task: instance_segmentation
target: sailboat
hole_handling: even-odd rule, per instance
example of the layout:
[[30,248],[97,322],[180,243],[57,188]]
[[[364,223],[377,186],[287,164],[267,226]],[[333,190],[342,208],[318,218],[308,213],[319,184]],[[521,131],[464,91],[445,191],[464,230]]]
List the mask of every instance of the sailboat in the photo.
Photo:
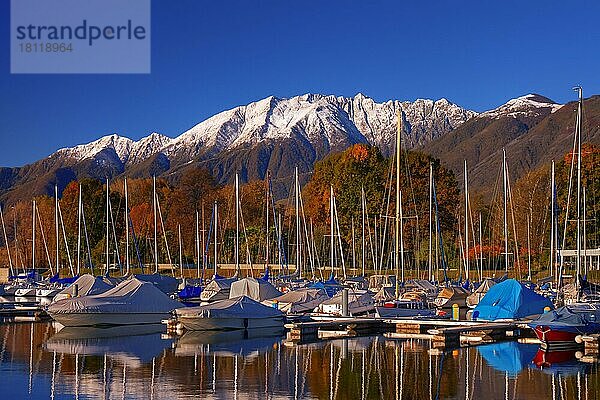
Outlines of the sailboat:
[[581,296],[582,289],[581,270],[582,243],[581,236],[581,175],[581,135],[583,99],[582,88],[579,86],[574,88],[578,93],[578,103],[573,155],[577,154],[577,206],[576,260],[575,299],[567,305],[552,312],[541,315],[538,319],[532,321],[529,325],[535,332],[537,337],[542,341],[543,346],[549,347],[564,344],[574,344],[576,335],[600,333],[600,301],[582,301]]
[[397,113],[396,154],[396,199],[395,222],[395,257],[396,273],[394,289],[395,292],[393,300],[386,301],[375,308],[376,316],[384,318],[396,318],[422,316],[435,316],[436,310],[429,307],[425,294],[417,292],[407,292],[401,295],[400,290],[400,285],[404,285],[404,255],[403,222],[402,195],[400,188],[400,172],[401,164],[400,160],[401,152],[401,136],[402,132],[401,111],[400,108]]

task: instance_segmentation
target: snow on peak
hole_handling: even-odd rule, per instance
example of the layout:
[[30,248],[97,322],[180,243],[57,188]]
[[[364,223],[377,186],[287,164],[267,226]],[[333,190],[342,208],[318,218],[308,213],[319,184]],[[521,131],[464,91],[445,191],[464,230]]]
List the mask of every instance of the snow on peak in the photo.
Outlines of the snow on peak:
[[113,134],[104,136],[97,140],[89,143],[75,146],[71,148],[64,148],[59,150],[58,152],[78,160],[78,161],[93,157],[100,152],[108,148],[112,148],[121,160],[124,162],[128,155],[134,141],[128,138],[115,133]]
[[205,120],[173,139],[155,132],[137,141],[116,135],[110,135],[93,142],[59,151],[79,160],[93,157],[106,148],[113,148],[123,164],[137,163],[159,152],[170,158],[189,159],[205,153],[215,154],[238,147],[253,146],[261,142],[298,139],[320,148],[337,149],[350,144],[366,142],[380,147],[386,153],[390,152],[395,142],[397,110],[403,110],[404,142],[410,147],[424,143],[455,128],[478,113],[461,108],[445,99],[434,100],[418,99],[413,102],[390,100],[380,103],[361,93],[348,97],[307,93],[289,98],[269,97],[219,113]]
[[79,161],[86,159],[92,158],[102,151],[108,149],[113,149],[122,163],[135,162],[143,161],[146,158],[160,151],[171,143],[173,139],[154,132],[138,141],[134,141],[126,137],[115,134],[104,136],[97,140],[86,144],[79,145],[69,148],[60,149],[58,153],[74,158]]
[[531,116],[538,115],[543,110],[549,109],[551,113],[553,113],[563,106],[541,95],[531,93],[520,97],[509,100],[508,102],[495,109],[483,113],[480,115],[495,118],[499,118],[503,116],[509,116],[513,117],[520,116]]

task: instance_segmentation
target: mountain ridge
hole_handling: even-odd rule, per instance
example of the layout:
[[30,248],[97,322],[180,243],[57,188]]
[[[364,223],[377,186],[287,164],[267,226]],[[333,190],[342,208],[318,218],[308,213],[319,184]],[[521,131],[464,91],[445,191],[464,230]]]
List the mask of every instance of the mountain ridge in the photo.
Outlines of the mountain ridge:
[[[237,170],[243,181],[263,179],[268,169],[280,188],[275,190],[287,194],[285,179],[292,175],[293,167],[298,166],[305,182],[314,163],[332,152],[341,151],[355,143],[366,143],[379,147],[385,156],[393,155],[396,132],[396,112],[402,110],[403,148],[427,152],[440,159],[461,177],[463,159],[467,159],[470,168],[481,171],[477,166],[496,154],[497,150],[518,139],[550,115],[561,115],[564,106],[538,94],[529,94],[512,99],[497,108],[480,113],[463,108],[443,98],[437,100],[421,99],[410,101],[389,100],[379,103],[361,93],[351,97],[308,93],[288,98],[272,96],[218,113],[198,123],[174,138],[155,132],[136,141],[114,133],[85,144],[60,149],[45,158],[22,167],[0,168],[0,199],[9,202],[19,194],[49,194],[48,189],[57,181],[61,187],[70,179],[89,177],[101,179],[123,175],[141,177],[154,174],[176,179],[189,168],[204,167],[209,169],[218,183],[229,183]],[[475,179],[484,186],[489,179]]]

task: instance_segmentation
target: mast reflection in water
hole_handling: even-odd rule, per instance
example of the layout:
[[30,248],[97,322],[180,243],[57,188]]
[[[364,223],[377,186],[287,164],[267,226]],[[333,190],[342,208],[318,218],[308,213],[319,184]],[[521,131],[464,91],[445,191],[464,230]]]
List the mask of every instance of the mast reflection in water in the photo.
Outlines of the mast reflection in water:
[[179,399],[188,398],[247,399],[278,398],[354,399],[600,399],[600,377],[597,364],[583,364],[572,354],[539,353],[537,346],[515,343],[501,343],[440,353],[430,350],[429,342],[418,340],[399,341],[376,337],[344,339],[292,346],[285,345],[280,332],[189,332],[177,340],[161,338],[162,326],[153,326],[100,329],[85,328],[56,330],[50,323],[0,325],[0,354],[1,398],[59,399],[64,398],[89,399]]

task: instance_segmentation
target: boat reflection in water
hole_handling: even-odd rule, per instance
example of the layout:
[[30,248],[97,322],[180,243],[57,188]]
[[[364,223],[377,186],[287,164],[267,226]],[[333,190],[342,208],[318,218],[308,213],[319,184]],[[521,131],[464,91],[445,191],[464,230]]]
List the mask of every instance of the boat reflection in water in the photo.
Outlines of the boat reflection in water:
[[163,351],[170,346],[172,341],[161,339],[160,333],[164,331],[164,326],[160,324],[121,326],[106,328],[84,327],[64,327],[51,337],[43,346],[46,351],[61,354],[88,356],[100,356],[109,355],[112,359],[117,360],[127,366],[137,368],[149,362]]
[[573,373],[547,373],[553,368],[568,365],[545,356],[546,365],[541,370],[534,362],[537,346],[504,343],[442,352],[432,349],[428,340],[389,340],[379,336],[342,339],[295,345],[286,343],[276,332],[190,332],[175,340],[161,338],[162,329],[156,331],[127,328],[92,329],[88,328],[66,328],[57,332],[53,324],[43,323],[0,325],[0,371],[3,381],[0,391],[2,398],[56,399],[60,398],[115,399],[248,398],[388,399],[477,399],[481,398],[538,399],[598,399],[600,377],[597,363],[581,367],[572,357],[567,361],[580,369]]
[[535,355],[533,362],[534,365],[545,373],[565,376],[583,374],[589,373],[590,365],[577,360],[577,350],[573,349],[569,350],[562,350],[550,351],[540,348]]

